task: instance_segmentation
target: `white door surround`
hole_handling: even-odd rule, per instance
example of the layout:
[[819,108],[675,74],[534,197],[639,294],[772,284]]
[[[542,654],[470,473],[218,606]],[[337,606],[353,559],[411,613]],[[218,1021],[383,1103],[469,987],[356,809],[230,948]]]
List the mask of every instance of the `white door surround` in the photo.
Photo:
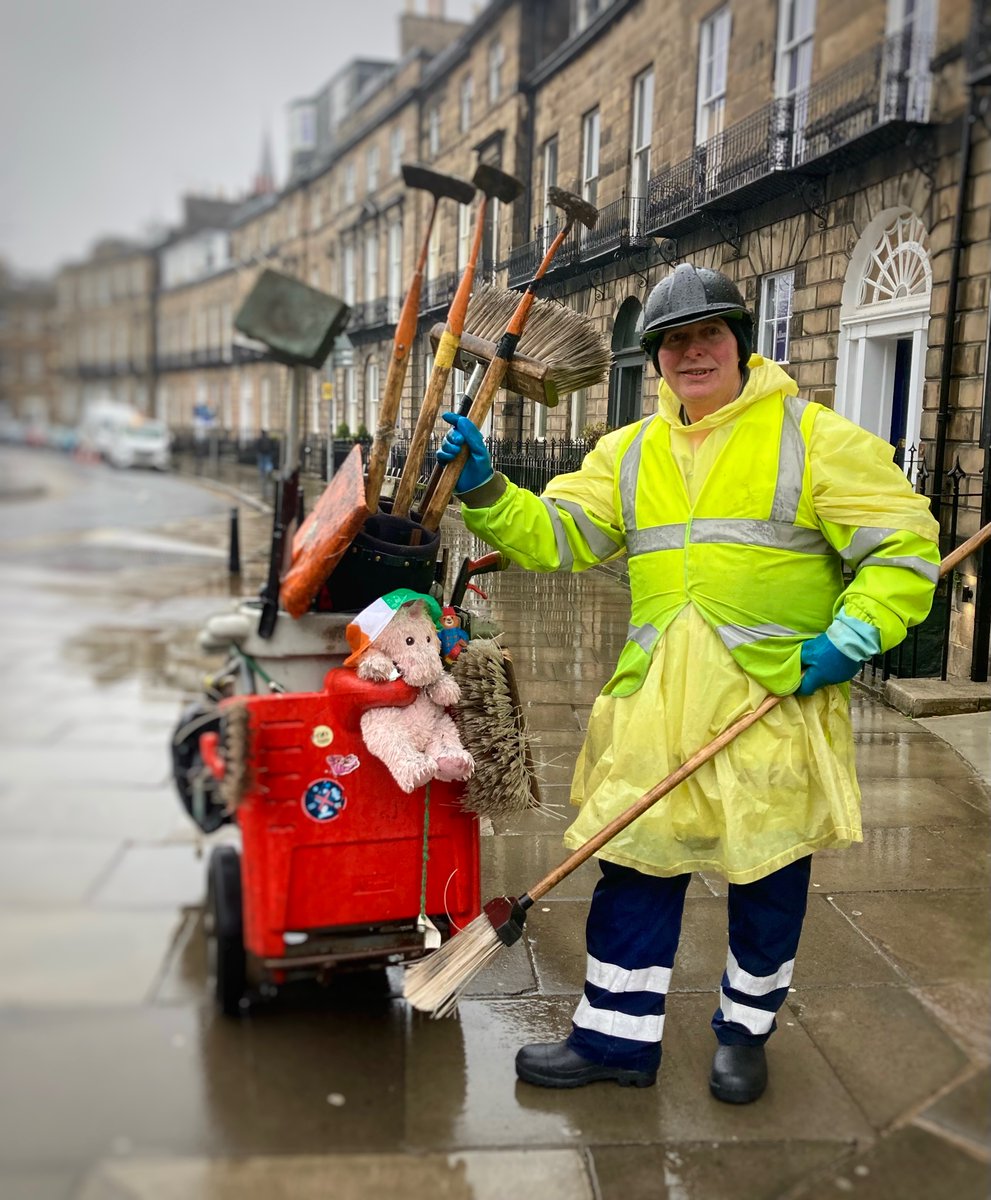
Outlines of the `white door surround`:
[[898,341],[911,341],[904,437],[905,464],[908,469],[911,448],[919,445],[932,281],[927,232],[921,220],[907,208],[888,208],[869,223],[852,254],[842,292],[835,410],[885,440],[890,439]]

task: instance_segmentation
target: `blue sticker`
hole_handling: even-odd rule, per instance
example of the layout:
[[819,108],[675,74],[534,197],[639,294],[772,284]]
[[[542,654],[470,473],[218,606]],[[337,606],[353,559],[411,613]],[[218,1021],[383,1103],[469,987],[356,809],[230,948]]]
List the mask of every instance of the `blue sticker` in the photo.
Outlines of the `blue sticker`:
[[346,802],[344,790],[334,779],[320,779],[308,786],[303,798],[303,806],[307,814],[315,820],[322,822],[336,818],[344,809]]

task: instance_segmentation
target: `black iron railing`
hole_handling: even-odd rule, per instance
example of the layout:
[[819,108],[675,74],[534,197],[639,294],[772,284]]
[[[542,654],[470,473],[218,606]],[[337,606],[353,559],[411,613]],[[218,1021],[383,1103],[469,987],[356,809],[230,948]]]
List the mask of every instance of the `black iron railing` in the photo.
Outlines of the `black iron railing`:
[[790,186],[788,172],[795,167],[824,167],[837,155],[885,129],[894,137],[899,123],[924,123],[929,121],[932,80],[931,63],[932,37],[899,31],[810,87],[787,98],[777,99],[697,147],[690,156],[654,175],[648,183],[646,228],[654,234],[681,222],[706,205],[725,206],[736,192],[740,204],[781,192]]
[[[911,629],[903,642],[893,650],[877,656],[865,665],[860,678],[874,686],[887,680],[893,675],[902,678],[932,677],[947,678],[954,601],[967,605],[974,598],[956,590],[954,571],[939,581],[930,614],[921,624]],[[962,469],[958,457],[952,470],[945,473],[940,506],[942,519],[941,553],[944,557],[965,539],[958,532],[962,510],[980,507],[981,474],[969,474]],[[928,469],[923,451],[913,445],[908,450],[903,467],[918,493],[933,499],[932,485],[935,476]],[[979,573],[981,556],[975,556]]]
[[447,308],[453,300],[460,277],[459,273],[449,272],[427,281],[424,286],[421,296],[420,312],[425,313],[440,308]]

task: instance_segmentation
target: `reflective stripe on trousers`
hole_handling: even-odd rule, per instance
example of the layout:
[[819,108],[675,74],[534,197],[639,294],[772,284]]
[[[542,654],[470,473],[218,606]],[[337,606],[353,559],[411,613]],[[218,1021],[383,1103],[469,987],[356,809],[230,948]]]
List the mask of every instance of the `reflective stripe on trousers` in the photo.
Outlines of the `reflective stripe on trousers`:
[[[691,875],[659,878],[601,860],[602,877],[593,894],[586,929],[588,964],[583,996],[575,1012],[569,1046],[590,1061],[639,1070],[655,1070],[659,1063],[667,992],[680,934],[685,895]],[[720,1006],[711,1021],[718,1040],[726,1044],[763,1044],[773,1031],[775,1014],[787,996],[805,912],[811,857],[806,857],[750,885],[728,885],[729,949],[720,995]]]

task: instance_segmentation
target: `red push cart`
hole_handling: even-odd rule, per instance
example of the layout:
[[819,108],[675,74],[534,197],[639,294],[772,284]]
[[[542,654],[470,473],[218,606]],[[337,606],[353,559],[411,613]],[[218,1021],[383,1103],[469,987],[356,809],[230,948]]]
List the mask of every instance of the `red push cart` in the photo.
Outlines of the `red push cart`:
[[[327,673],[322,691],[234,697],[221,703],[221,731],[201,735],[202,756],[216,777],[235,770],[245,772],[236,817],[242,836],[242,853],[227,845],[213,849],[208,870],[207,932],[217,1003],[226,1014],[237,1015],[252,992],[311,975],[319,978],[348,965],[389,965],[422,956],[427,947],[419,918],[422,910],[445,938],[472,920],[480,912],[479,819],[461,808],[462,785],[438,781],[409,795],[399,790],[385,766],[364,748],[359,717],[369,707],[401,703],[412,696],[405,684],[370,684],[359,681],[353,671],[337,667]],[[222,722],[231,705],[243,705],[247,713],[246,753],[236,762]]]

